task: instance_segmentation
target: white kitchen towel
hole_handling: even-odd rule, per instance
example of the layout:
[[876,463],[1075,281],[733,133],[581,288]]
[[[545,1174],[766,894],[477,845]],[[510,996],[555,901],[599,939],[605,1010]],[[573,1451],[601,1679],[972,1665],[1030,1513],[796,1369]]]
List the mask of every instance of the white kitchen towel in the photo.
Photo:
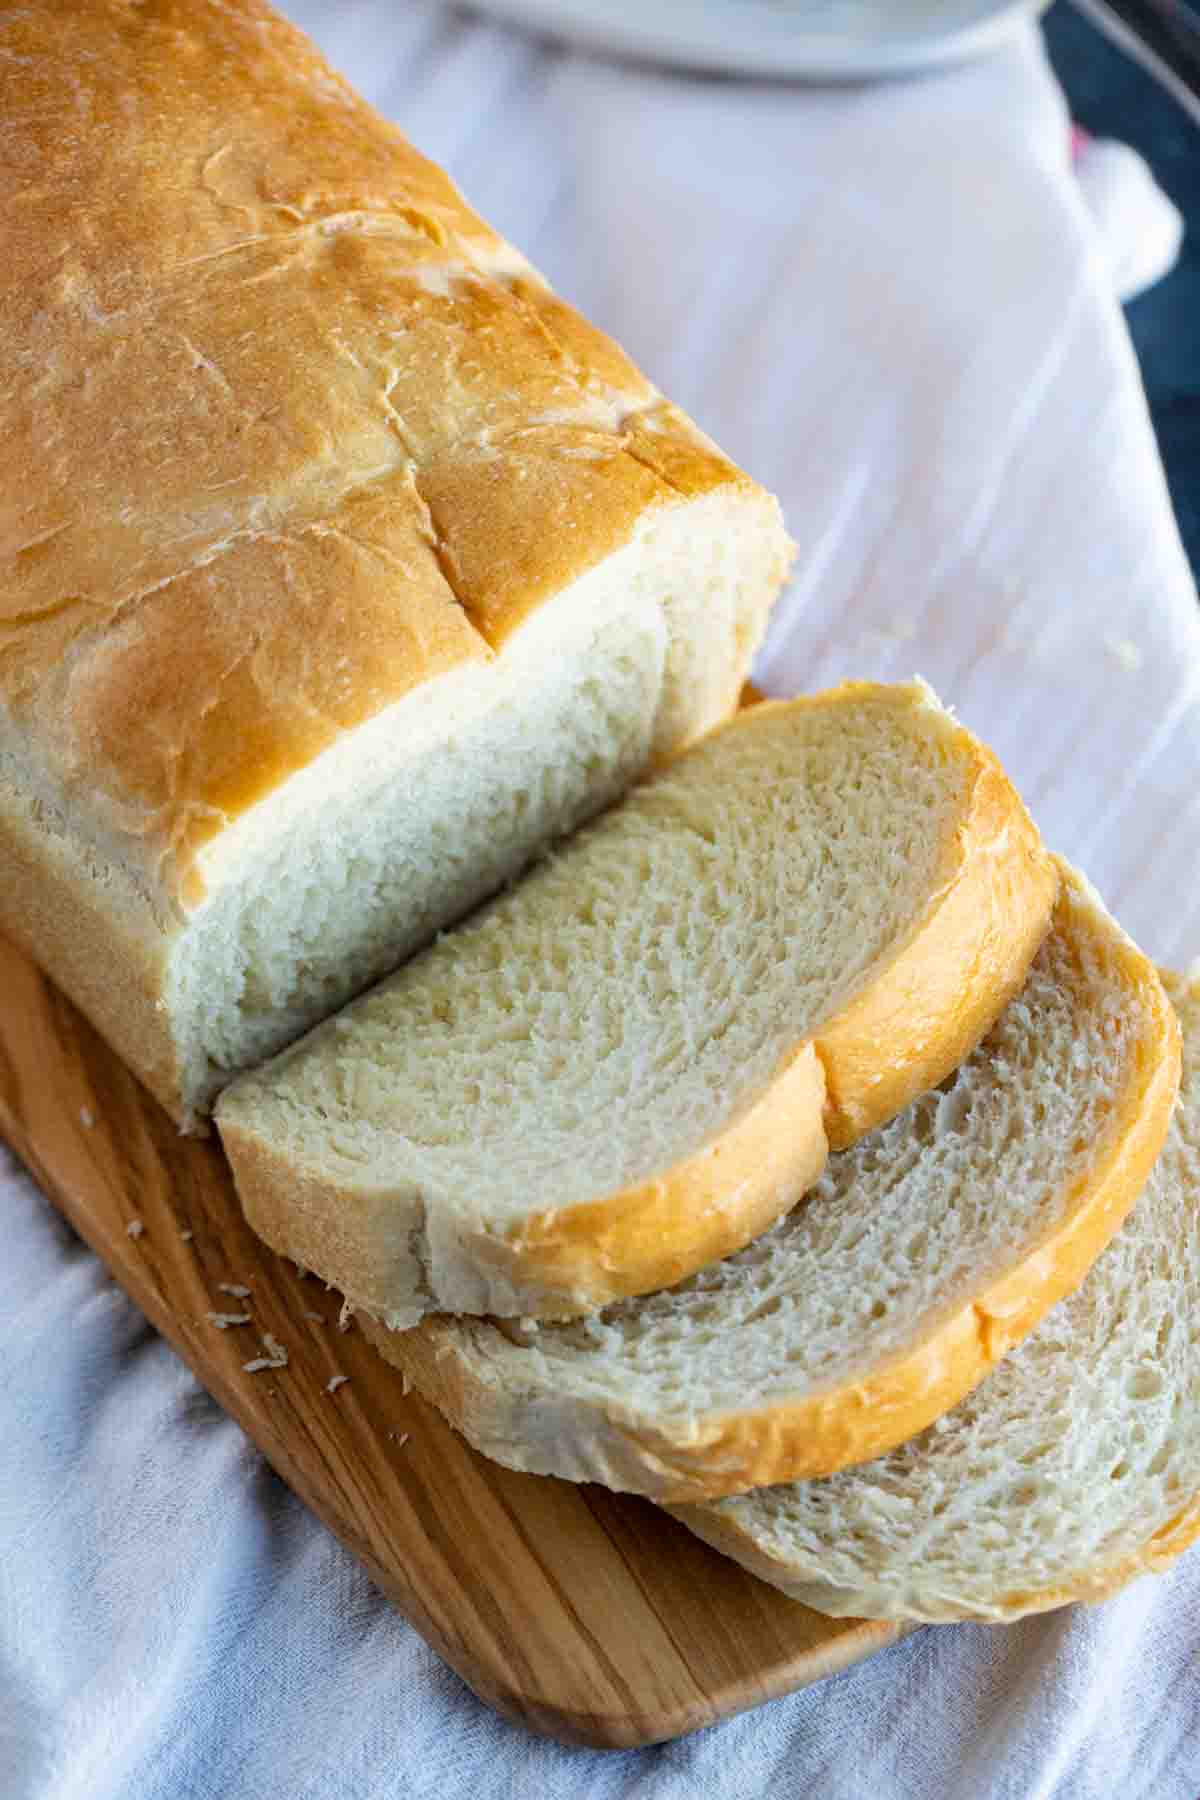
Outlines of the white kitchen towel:
[[[1152,953],[1181,965],[1200,952],[1200,624],[1113,284],[1110,223],[1093,217],[1071,172],[1068,120],[1032,29],[984,62],[904,83],[822,90],[674,77],[571,55],[434,5],[292,0],[291,11],[495,220],[783,499],[801,553],[760,672],[779,692],[858,675],[925,674],[1005,759],[1056,846],[1082,863]],[[555,1800],[556,1795],[658,1800],[1195,1800],[1200,1790],[1200,1551],[1098,1609],[1066,1611],[1014,1627],[930,1629],[835,1679],[671,1746],[618,1754],[562,1749],[502,1723],[473,1699],[280,1483],[12,1164],[0,1161],[0,1795],[5,1800]]]
[[1132,298],[1161,279],[1177,261],[1184,233],[1184,220],[1178,208],[1156,183],[1152,171],[1139,153],[1124,143],[1094,138],[1076,126],[1072,133],[1072,149],[1076,179],[1099,232],[1114,289],[1122,301]]

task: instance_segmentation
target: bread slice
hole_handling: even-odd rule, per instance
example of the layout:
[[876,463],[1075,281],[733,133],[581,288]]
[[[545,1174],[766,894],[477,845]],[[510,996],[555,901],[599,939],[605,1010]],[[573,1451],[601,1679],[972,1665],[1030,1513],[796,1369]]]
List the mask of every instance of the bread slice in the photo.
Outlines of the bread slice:
[[466,205],[447,177],[346,86],[305,37],[260,0],[41,0],[0,12],[0,115],[20,132],[21,152],[0,157],[0,211],[11,224],[0,269],[0,468],[6,509],[0,543],[0,926],[35,956],[184,1125],[199,1126],[221,1085],[327,1016],[513,877],[548,844],[615,800],[648,766],[719,723],[733,708],[791,556],[779,508]]
[[409,1334],[365,1327],[373,1340],[479,1449],[507,1465],[672,1499],[727,1494],[861,1462],[910,1436],[962,1397],[1076,1283],[1120,1224],[1162,1143],[1179,1074],[1175,1023],[1157,976],[1069,870],[1052,927],[1023,989],[979,1047],[944,1085],[831,1161],[812,1194],[750,1247],[675,1289],[619,1304],[592,1318],[509,1334],[497,1323],[437,1317]]
[[1003,1621],[1077,1601],[1099,1601],[1138,1575],[1164,1569],[1200,1532],[1200,985],[1166,977],[1183,1032],[1183,1083],[1164,1151],[1124,1227],[1077,1290],[961,1404],[920,1435],[879,1460],[820,1481],[783,1486],[708,1506],[671,1509],[700,1535],[775,1585],[828,1615],[939,1621],[966,1619]]
[[968,1052],[1021,981],[1047,928],[1059,875],[997,763],[919,684],[890,688],[860,683],[800,701],[758,705],[712,734],[479,914],[265,1069],[245,1076],[224,1094],[217,1117],[249,1221],[268,1242],[341,1287],[354,1304],[398,1326],[431,1312],[573,1314],[676,1281],[744,1244],[790,1207],[821,1171],[828,1142],[853,1140],[941,1078]]

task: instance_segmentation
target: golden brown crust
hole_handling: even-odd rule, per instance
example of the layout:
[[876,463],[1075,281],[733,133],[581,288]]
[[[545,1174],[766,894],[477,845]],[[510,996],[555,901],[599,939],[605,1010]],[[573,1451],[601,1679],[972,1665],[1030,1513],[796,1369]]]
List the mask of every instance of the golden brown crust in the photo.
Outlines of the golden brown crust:
[[968,812],[954,843],[948,845],[936,895],[912,933],[880,976],[817,1035],[828,1087],[827,1126],[831,1149],[843,1149],[943,1080],[971,1053],[1021,986],[1048,930],[1059,888],[1059,874],[1022,803],[992,753],[962,730],[957,747],[970,763]]
[[[826,1076],[825,1127],[831,1151],[846,1148],[944,1079],[976,1047],[1022,984],[1048,931],[1060,887],[1060,870],[995,756],[964,727],[949,726],[942,754],[962,762],[965,799],[963,818],[944,846],[929,903],[870,983],[814,1032],[814,1042]],[[869,705],[911,704],[912,689],[864,681],[848,681],[833,689],[791,700],[768,700],[748,682],[741,692],[741,711],[758,706],[774,711]],[[719,729],[738,729],[736,716]]]
[[506,1239],[482,1238],[477,1247],[481,1263],[545,1296],[531,1311],[552,1317],[567,1311],[593,1310],[619,1298],[668,1286],[743,1247],[795,1204],[820,1176],[828,1151],[822,1121],[825,1076],[811,1044],[805,1044],[762,1094],[712,1142],[649,1181],[590,1202],[529,1215]]
[[[98,763],[123,767],[123,799],[111,822],[115,831],[137,801],[141,828],[154,842],[168,839],[181,866],[223,825],[288,777],[297,758],[312,759],[360,719],[429,679],[471,662],[489,662],[493,654],[449,593],[425,536],[415,502],[388,491],[347,500],[326,520],[240,541],[212,562],[156,588],[50,680],[70,687],[74,733],[88,753],[78,779]],[[181,704],[179,663],[162,652],[186,616],[186,704]],[[403,583],[404,605],[397,605],[389,577]]]
[[[637,454],[636,414],[612,428],[566,421],[526,428],[509,443],[456,443],[421,467],[419,485],[437,535],[442,564],[462,605],[488,642],[498,647],[543,600],[569,583],[630,535],[639,520],[657,508],[697,497],[718,486],[751,488],[725,461],[688,438],[689,423],[680,416],[673,441],[675,482],[669,484]],[[787,571],[782,549],[775,584],[782,583]]]
[[[131,865],[171,882],[207,834],[310,759],[329,737],[366,719],[433,674],[496,649],[531,608],[623,545],[647,511],[723,485],[754,491],[684,418],[665,406],[620,350],[571,310],[460,199],[450,182],[337,78],[302,35],[257,0],[42,1],[0,20],[0,103],[10,127],[0,148],[0,202],[10,226],[0,284],[8,517],[0,563],[0,699],[52,776],[129,833]],[[352,541],[367,511],[379,554]],[[338,590],[345,600],[325,618],[319,596]],[[152,731],[139,709],[153,695]],[[303,655],[317,613],[319,641]]]

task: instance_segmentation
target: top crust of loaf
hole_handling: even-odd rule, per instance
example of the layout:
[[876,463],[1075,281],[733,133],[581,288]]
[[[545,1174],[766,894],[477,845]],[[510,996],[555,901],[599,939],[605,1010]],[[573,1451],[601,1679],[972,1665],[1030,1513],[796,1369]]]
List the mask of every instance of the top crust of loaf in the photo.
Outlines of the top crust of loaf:
[[[977,1042],[1023,979],[1048,926],[1060,877],[995,759],[940,707],[927,688],[849,684],[826,695],[759,706],[723,727],[563,852],[564,885],[580,905],[580,862],[598,845],[597,870],[615,845],[621,869],[663,840],[656,806],[681,821],[673,836],[701,858],[734,855],[699,802],[702,795],[728,803],[730,763],[754,769],[759,800],[773,744],[840,745],[856,731],[865,734],[858,779],[876,759],[885,791],[880,803],[898,814],[919,766],[942,800],[911,824],[922,873],[920,890],[905,896],[885,948],[847,947],[847,967],[830,974],[830,993],[804,1025],[786,1009],[770,1040],[773,1068],[725,1070],[728,1091],[701,1140],[676,1126],[677,1145],[653,1144],[657,1168],[641,1145],[633,1167],[549,1208],[527,1200],[508,1217],[490,1200],[486,1174],[446,1198],[440,1185],[463,1178],[445,1159],[427,1166],[427,1127],[408,1118],[354,1144],[364,1125],[358,1082],[385,1109],[396,1092],[373,1047],[397,1029],[389,1010],[395,1004],[444,1072],[472,1012],[452,1005],[451,1042],[441,1038],[441,981],[455,994],[467,943],[482,980],[508,959],[509,935],[520,926],[535,966],[547,932],[536,899],[558,880],[552,868],[468,924],[452,953],[434,951],[278,1060],[228,1088],[216,1115],[248,1218],[265,1240],[341,1287],[358,1307],[400,1325],[438,1307],[463,1312],[574,1314],[674,1281],[741,1246],[793,1203],[820,1171],[827,1143],[847,1143],[941,1080]],[[731,1021],[688,1016],[682,1028],[723,1046]],[[849,802],[827,781],[821,804],[848,833]],[[765,982],[781,979],[770,960],[774,926],[754,948]],[[828,904],[849,864],[835,860],[813,912]],[[677,969],[671,978],[684,1013],[695,998]],[[563,1175],[583,1154],[570,1136],[562,1142]],[[605,995],[632,994],[620,963]],[[604,927],[593,954],[612,958]],[[458,1078],[467,1088],[480,1077],[465,1066]],[[506,1163],[494,1186],[514,1185]],[[800,760],[787,778],[801,793]],[[634,1092],[620,1104],[636,1113]]]
[[436,675],[493,657],[533,609],[629,540],[641,518],[720,488],[761,517],[782,580],[788,551],[776,508],[641,377],[621,351],[553,295],[527,263],[467,208],[447,178],[347,87],[302,35],[258,0],[58,1],[12,9],[0,23],[0,199],[8,225],[0,301],[9,526],[0,565],[0,757],[67,829],[123,864],[152,897],[192,905],[205,891],[202,846],[336,738]]

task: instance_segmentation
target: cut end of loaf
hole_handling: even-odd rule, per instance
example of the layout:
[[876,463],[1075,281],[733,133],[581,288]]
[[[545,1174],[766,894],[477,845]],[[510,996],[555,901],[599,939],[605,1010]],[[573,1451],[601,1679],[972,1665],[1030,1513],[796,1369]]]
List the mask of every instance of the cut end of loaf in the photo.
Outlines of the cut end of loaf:
[[184,1107],[190,1118],[203,1115],[232,1075],[276,1052],[510,880],[539,852],[620,796],[645,766],[707,730],[732,708],[786,566],[787,541],[774,502],[745,483],[688,502],[663,503],[639,524],[630,543],[529,617],[494,660],[441,675],[335,744],[214,839],[201,857],[208,896],[175,939],[168,974],[168,1006],[183,1046]]

